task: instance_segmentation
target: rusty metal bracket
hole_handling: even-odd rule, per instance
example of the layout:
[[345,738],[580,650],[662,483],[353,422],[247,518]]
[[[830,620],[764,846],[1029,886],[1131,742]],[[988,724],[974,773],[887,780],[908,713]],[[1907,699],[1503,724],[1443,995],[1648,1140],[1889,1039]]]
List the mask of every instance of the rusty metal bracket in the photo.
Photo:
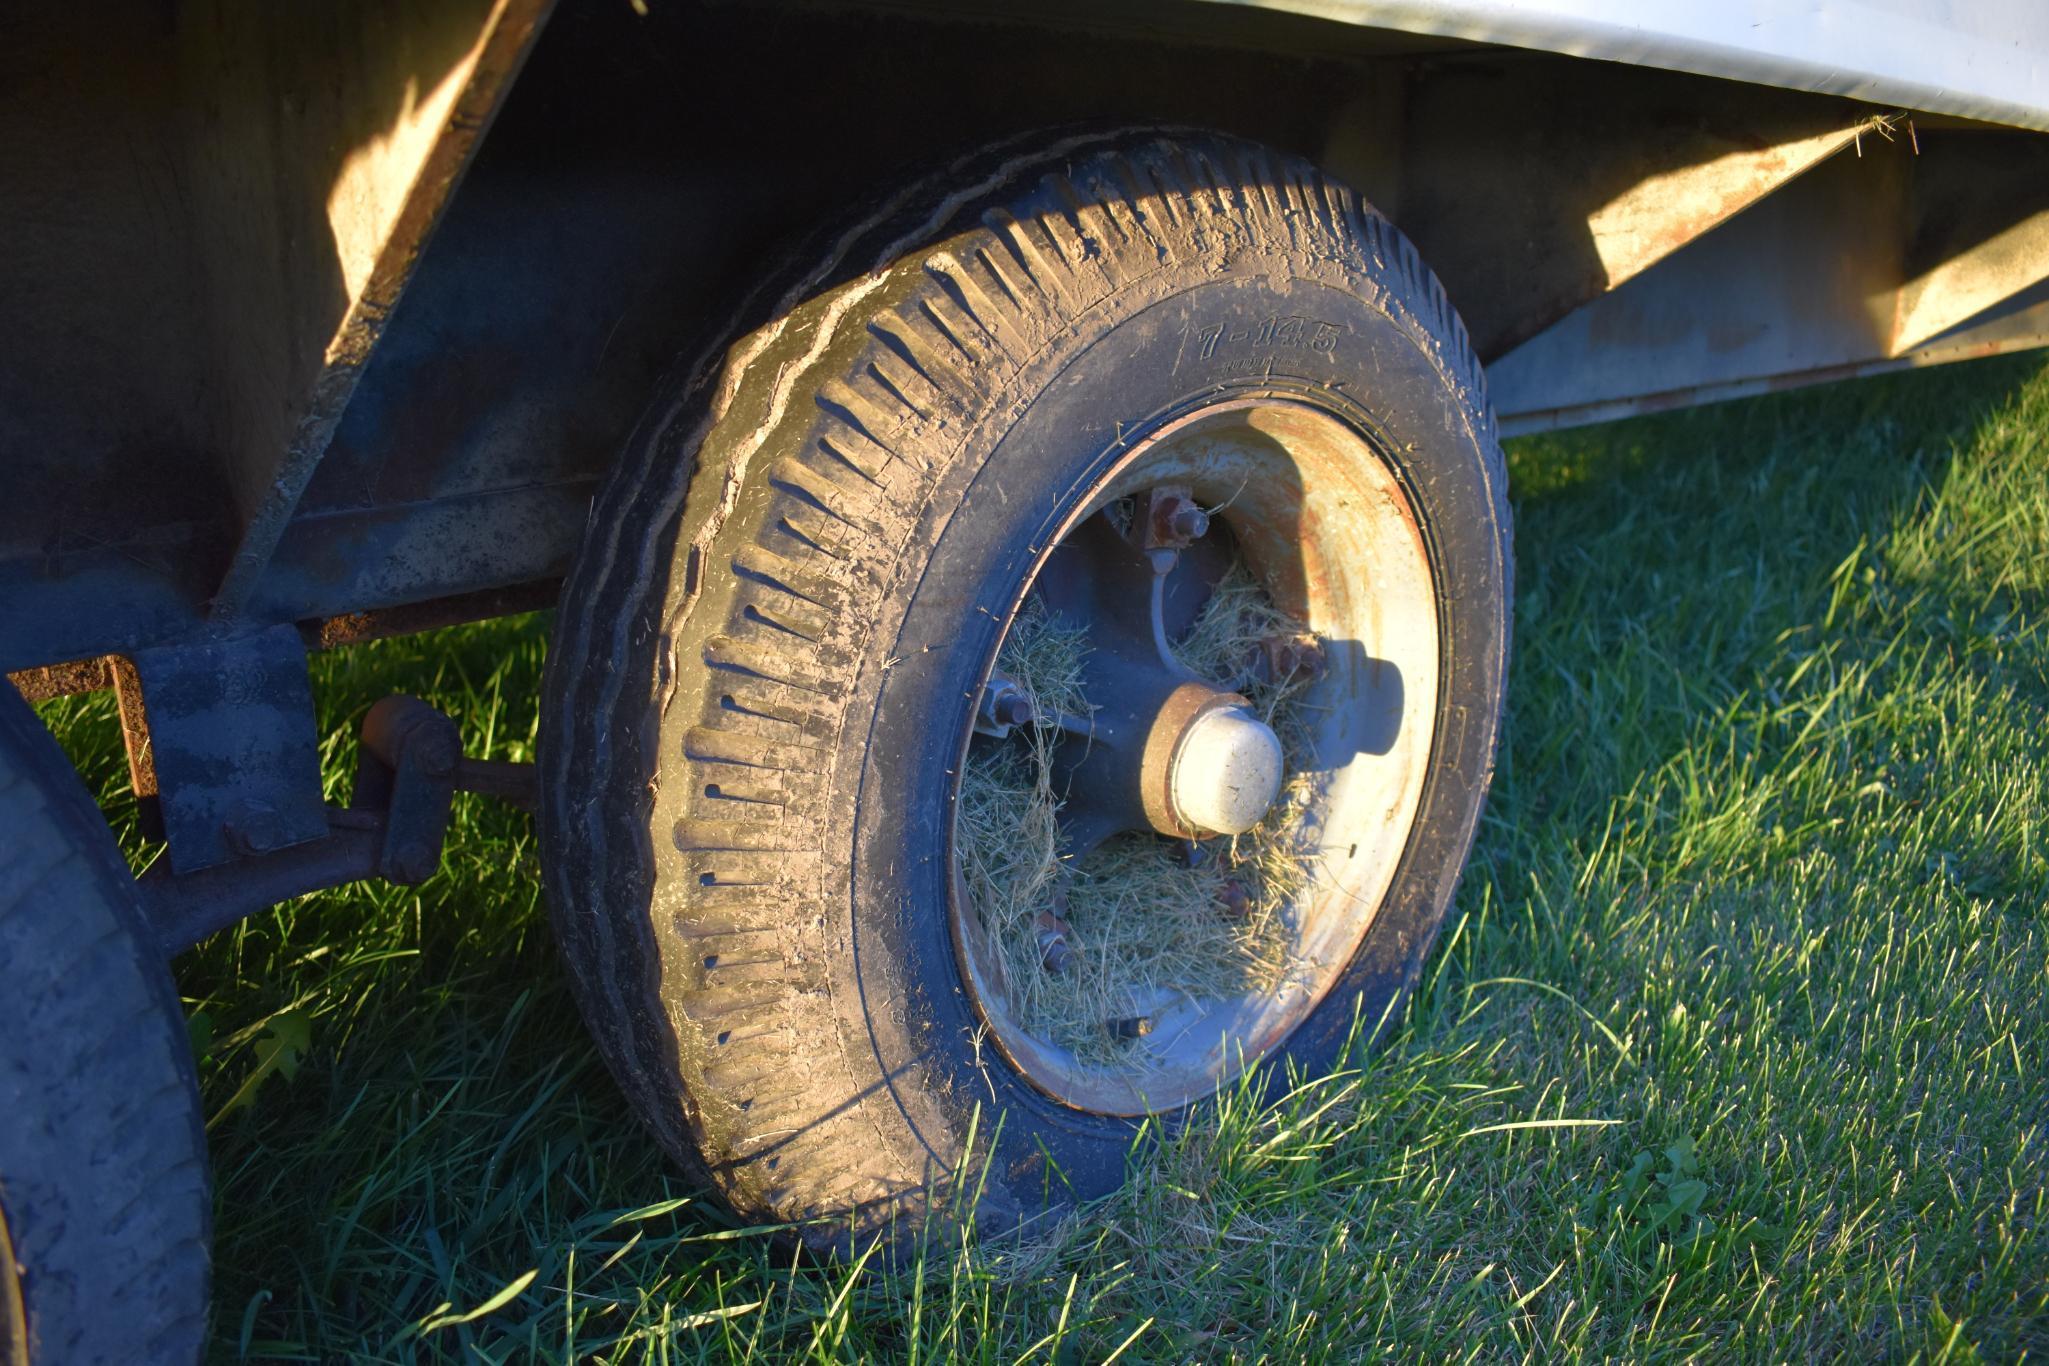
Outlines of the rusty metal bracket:
[[305,648],[296,629],[286,624],[237,638],[136,652],[133,657],[158,801],[172,866],[183,874],[316,839],[325,835],[318,741]]
[[423,882],[437,869],[454,795],[453,777],[461,756],[460,735],[454,720],[430,705],[413,697],[394,695],[380,700],[366,715],[362,728],[362,745],[352,808],[382,813],[383,839],[378,852],[376,873],[390,881],[408,884]]
[[420,699],[394,694],[375,704],[365,718],[355,790],[349,807],[326,807],[322,836],[189,872],[174,872],[164,860],[138,879],[147,913],[167,957],[252,914],[293,897],[374,877],[401,884],[424,883],[439,867],[455,791],[473,791],[531,809],[535,799],[533,765],[465,759],[461,753],[459,732],[453,719]]

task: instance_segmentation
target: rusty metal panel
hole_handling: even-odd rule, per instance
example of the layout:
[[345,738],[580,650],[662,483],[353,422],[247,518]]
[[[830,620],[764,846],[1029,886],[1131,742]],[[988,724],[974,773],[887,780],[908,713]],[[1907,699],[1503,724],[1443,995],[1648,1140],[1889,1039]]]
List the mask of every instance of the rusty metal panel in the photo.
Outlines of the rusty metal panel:
[[[1975,180],[1990,206],[1967,210],[1949,201],[1967,168],[1994,162],[2024,172],[2032,137],[1953,131],[1921,134],[1919,155],[1906,141],[1865,148],[1865,156],[1839,157],[1504,356],[1489,369],[1490,392],[1508,432],[1544,430],[1831,380],[2049,345],[2049,286],[2038,283],[2049,263],[2042,254],[2006,277],[2020,288],[1933,333],[1896,344],[1903,300],[1916,280],[1927,278],[1923,253],[1977,231],[1941,225],[2028,220],[2040,186],[2026,174]],[[1953,156],[1955,170],[1930,170]]]
[[444,495],[415,504],[333,512],[294,521],[259,587],[254,609],[269,619],[306,620],[562,577],[582,537],[595,481],[571,479],[519,488]]
[[[1529,405],[1520,393],[1510,397],[1519,407],[1502,413],[1501,430],[1506,437],[1561,429],[1835,382],[2049,347],[2049,290],[2039,286],[1925,346],[1904,354],[1820,366],[1807,370],[1730,378],[1702,384],[1548,407]],[[1546,397],[1570,400],[1572,393],[1560,392]]]
[[1899,355],[1914,351],[1999,302],[2049,277],[2049,210],[2040,210],[1984,241],[1941,259],[1902,288],[1891,354]]
[[[249,334],[229,357],[240,386],[232,390],[226,454],[241,536],[209,608],[221,620],[241,610],[333,433],[358,377],[478,139],[526,54],[552,0],[446,0],[434,5],[356,3],[321,14],[292,7],[253,9],[221,1],[201,25],[215,31],[189,65],[203,88],[233,93],[204,109],[194,164],[233,257],[214,261],[210,283],[229,327]],[[301,235],[327,239],[317,262],[300,247]],[[296,192],[275,212],[280,182]]]
[[1386,91],[1346,109],[1323,160],[1338,174],[1352,180],[1415,241],[1459,309],[1480,356],[1490,360],[1782,187],[1873,132],[1873,112],[1848,101],[1742,86],[1710,79],[1497,51],[1436,60],[1399,94],[1399,118],[1390,120]]
[[217,519],[226,489],[210,448],[207,359],[196,336],[204,292],[190,265],[197,248],[179,162],[183,145],[173,14],[162,5],[110,0],[99,6],[9,4],[0,25],[0,308],[8,332],[0,353],[0,644],[0,669],[100,654],[117,647],[102,629],[112,610],[159,630],[187,619],[217,573],[226,539]]
[[1275,0],[1209,0],[1310,16],[1352,25],[1503,45],[1730,79],[2049,131],[2049,6],[2038,0],[1277,0]]
[[1834,160],[1629,283],[1583,308],[1489,367],[1490,392],[1503,415],[1606,404],[1635,397],[1835,366],[1886,356],[1891,337],[1891,297],[1900,280],[1909,167],[1903,155]]
[[[94,523],[74,529],[64,521],[65,505],[60,502],[54,512],[44,505],[48,536],[45,547],[15,556],[0,554],[0,668],[9,671],[125,650],[141,642],[163,641],[196,628],[194,561],[199,555],[190,542],[165,535],[147,536],[161,530],[144,525],[140,544],[97,534]],[[17,488],[7,492],[26,499],[41,491]]]
[[304,482],[464,163],[538,27],[547,0],[345,0],[311,7],[212,1],[105,0],[105,4],[12,6],[0,50],[0,308],[10,340],[0,372],[0,439],[8,498],[0,504],[0,668],[86,655],[172,638],[233,614]]

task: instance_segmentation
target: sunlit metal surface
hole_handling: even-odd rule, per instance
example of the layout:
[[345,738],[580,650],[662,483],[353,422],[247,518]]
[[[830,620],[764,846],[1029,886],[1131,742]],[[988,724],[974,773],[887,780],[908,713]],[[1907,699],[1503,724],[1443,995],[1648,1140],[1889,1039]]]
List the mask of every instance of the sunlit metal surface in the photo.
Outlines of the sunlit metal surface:
[[1504,355],[1489,366],[1489,391],[1507,433],[1552,429],[1828,381],[2049,345],[2049,236],[2049,142],[2027,134],[1952,131],[1924,134],[1919,145],[1866,146],[1864,156],[1839,155]]

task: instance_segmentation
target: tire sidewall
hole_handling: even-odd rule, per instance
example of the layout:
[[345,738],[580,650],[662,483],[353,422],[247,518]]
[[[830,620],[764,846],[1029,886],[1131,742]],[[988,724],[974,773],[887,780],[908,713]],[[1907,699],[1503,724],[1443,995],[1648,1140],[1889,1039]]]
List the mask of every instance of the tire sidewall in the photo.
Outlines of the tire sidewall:
[[198,1358],[208,1327],[212,1207],[210,1167],[193,1058],[179,998],[118,846],[68,758],[12,686],[0,679],[0,964],[8,970],[4,1046],[0,1046],[0,1189],[35,1361],[189,1361]]

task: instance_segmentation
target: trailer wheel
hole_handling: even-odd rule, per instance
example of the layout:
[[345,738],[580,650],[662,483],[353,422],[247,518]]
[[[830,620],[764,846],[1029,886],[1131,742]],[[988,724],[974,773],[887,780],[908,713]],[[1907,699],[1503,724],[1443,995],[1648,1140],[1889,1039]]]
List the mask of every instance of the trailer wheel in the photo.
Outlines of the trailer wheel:
[[[1174,1115],[1248,1072],[1331,1067],[1362,1020],[1369,1034],[1415,981],[1468,853],[1495,752],[1508,643],[1509,549],[1502,460],[1479,369],[1440,287],[1392,225],[1308,164],[1231,138],[1138,130],[992,149],[897,195],[831,247],[655,406],[595,505],[585,547],[564,591],[544,705],[542,841],[555,924],[586,1016],[621,1085],[664,1142],[747,1219],[813,1221],[808,1240],[832,1247],[951,1208],[1003,1229],[1116,1186],[1143,1116]],[[990,841],[981,772],[1028,776],[1014,843],[1037,850],[1032,882]],[[1265,631],[1184,658],[1226,584]],[[1023,656],[1055,621],[1073,663],[1064,693]]]
[[0,1360],[10,1363],[191,1362],[199,1357],[207,1326],[211,1210],[210,1175],[190,1045],[171,979],[138,909],[133,881],[100,814],[51,736],[11,686],[0,686],[0,998],[0,1309]]

